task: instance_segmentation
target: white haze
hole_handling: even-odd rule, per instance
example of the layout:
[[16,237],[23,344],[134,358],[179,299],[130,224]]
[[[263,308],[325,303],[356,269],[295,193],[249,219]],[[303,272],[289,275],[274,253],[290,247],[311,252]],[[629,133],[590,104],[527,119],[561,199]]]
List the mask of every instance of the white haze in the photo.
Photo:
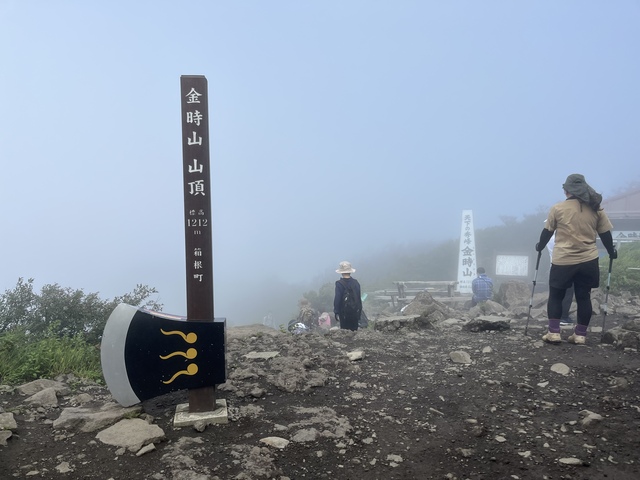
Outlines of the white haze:
[[[521,217],[562,199],[561,183],[569,173],[583,173],[596,190],[609,197],[639,177],[640,64],[638,58],[640,7],[637,1],[444,2],[298,1],[93,2],[4,0],[0,5],[0,208],[3,230],[0,254],[0,289],[13,288],[19,276],[98,293],[105,299],[131,290],[138,282],[157,287],[166,312],[186,314],[179,76],[204,74],[209,80],[216,314],[235,324],[259,322],[270,310],[284,323],[302,292],[334,278],[339,260],[354,261],[394,248],[455,238],[459,235],[462,209],[473,209],[476,229],[500,224],[500,215]],[[359,268],[357,277],[366,284],[367,272]]]

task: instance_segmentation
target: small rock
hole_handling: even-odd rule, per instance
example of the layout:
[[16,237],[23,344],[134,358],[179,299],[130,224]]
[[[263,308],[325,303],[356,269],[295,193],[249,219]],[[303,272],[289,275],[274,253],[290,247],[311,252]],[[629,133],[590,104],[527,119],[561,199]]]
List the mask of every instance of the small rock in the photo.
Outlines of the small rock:
[[348,352],[347,355],[350,361],[355,361],[364,359],[365,356],[364,351],[359,350],[357,351]]
[[137,458],[145,454],[156,450],[155,444],[151,443],[150,444],[143,446],[136,454]]
[[64,461],[55,467],[58,472],[61,473],[66,473],[73,472],[73,470],[70,465],[69,462]]
[[195,421],[193,425],[194,430],[200,433],[204,432],[206,429],[208,424],[207,422],[202,420],[197,420],[199,421]]
[[260,352],[252,351],[247,354],[243,355],[245,358],[250,359],[261,359],[265,360],[273,358],[279,355],[279,352],[275,351],[264,352]]
[[37,406],[44,406],[53,407],[58,405],[57,394],[57,390],[53,387],[48,387],[37,392],[26,399],[26,402],[32,405]]
[[0,430],[0,446],[7,446],[8,444],[7,440],[12,437],[12,432],[9,430]]
[[273,437],[267,437],[260,439],[260,442],[264,443],[270,446],[281,449],[284,449],[290,442],[284,438],[272,436]]
[[560,458],[558,461],[563,464],[568,465],[582,465],[583,461],[579,459],[574,457],[568,457],[566,458]]
[[299,431],[292,437],[292,441],[300,443],[310,442],[316,440],[320,434],[314,427],[309,429],[303,429]]
[[473,454],[473,449],[459,448],[456,450],[460,453],[462,457],[466,458],[470,458]]
[[464,364],[470,364],[472,363],[470,355],[467,352],[463,351],[452,351],[454,352],[450,352],[449,356],[451,360],[455,363]]
[[0,430],[10,430],[15,431],[17,428],[17,423],[12,412],[7,412],[5,413],[0,413]]
[[584,418],[580,421],[581,425],[585,427],[598,423],[603,420],[602,416],[596,413],[592,412],[588,410],[582,410],[579,414]]
[[570,367],[569,367],[565,364],[561,363],[557,363],[553,365],[552,365],[550,369],[552,371],[559,374],[564,375],[568,375],[571,371]]

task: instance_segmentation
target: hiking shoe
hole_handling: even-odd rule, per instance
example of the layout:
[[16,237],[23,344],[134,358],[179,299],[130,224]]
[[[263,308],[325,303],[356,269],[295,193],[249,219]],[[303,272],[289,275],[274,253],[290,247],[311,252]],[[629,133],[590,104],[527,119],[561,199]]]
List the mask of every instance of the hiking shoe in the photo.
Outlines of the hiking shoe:
[[574,333],[567,338],[568,342],[578,345],[584,345],[586,341],[586,337],[582,335],[578,335]]
[[560,333],[555,333],[549,332],[542,336],[542,340],[548,343],[556,344],[561,342],[562,341]]

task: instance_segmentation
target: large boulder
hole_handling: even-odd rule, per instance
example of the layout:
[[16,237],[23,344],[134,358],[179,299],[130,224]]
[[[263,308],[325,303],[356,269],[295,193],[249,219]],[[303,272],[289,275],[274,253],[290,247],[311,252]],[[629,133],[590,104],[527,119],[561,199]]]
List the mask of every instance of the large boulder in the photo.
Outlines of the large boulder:
[[452,310],[444,304],[433,299],[430,293],[426,291],[418,293],[411,303],[403,309],[402,314],[408,316],[418,316],[433,323],[447,319],[453,315]]
[[400,330],[417,330],[434,329],[435,327],[433,322],[427,318],[419,315],[403,315],[401,316],[379,317],[374,324],[374,328],[376,331],[387,332],[394,332]]
[[19,386],[15,389],[21,394],[31,396],[48,388],[51,388],[55,390],[57,394],[64,395],[68,395],[70,391],[69,387],[65,384],[61,382],[56,381],[47,379],[39,379]]
[[615,345],[618,348],[627,348],[640,349],[640,319],[637,318],[627,322],[621,326],[605,331],[602,337],[602,342]]
[[508,311],[505,307],[498,303],[491,300],[487,300],[480,303],[473,307],[469,309],[469,317],[477,317],[483,315],[497,315],[504,314]]
[[510,329],[510,320],[498,316],[490,315],[480,316],[469,321],[462,329],[473,332],[492,331],[504,331]]
[[74,407],[64,408],[59,416],[53,423],[53,429],[64,429],[69,431],[92,432],[104,428],[117,422],[126,417],[138,415],[143,407],[139,406],[124,408],[112,402],[95,407]]
[[161,441],[165,439],[165,433],[158,425],[150,424],[144,420],[139,418],[132,419],[122,419],[117,423],[99,432],[96,436],[97,439],[106,444],[118,447],[123,447],[134,453],[138,451],[144,446],[153,443]]
[[502,283],[498,291],[494,296],[494,300],[508,309],[512,309],[515,307],[528,305],[531,298],[531,293],[532,287],[523,281],[515,280],[509,280]]

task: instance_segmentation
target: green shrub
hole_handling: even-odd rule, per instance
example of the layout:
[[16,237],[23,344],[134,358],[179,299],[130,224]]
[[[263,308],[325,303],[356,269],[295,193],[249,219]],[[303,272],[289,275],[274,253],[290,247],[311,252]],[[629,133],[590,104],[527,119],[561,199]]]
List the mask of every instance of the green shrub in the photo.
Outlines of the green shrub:
[[[612,268],[610,290],[612,294],[627,290],[634,295],[640,295],[640,242],[634,242],[621,244],[618,248],[618,258],[613,261]],[[605,256],[600,262],[603,273],[601,280],[601,288],[606,288],[606,285],[608,273],[609,257]]]
[[82,290],[61,287],[57,284],[44,285],[40,293],[34,291],[32,278],[26,281],[20,277],[15,288],[0,295],[0,383],[14,384],[45,377],[52,378],[58,375],[72,373],[78,377],[98,380],[102,378],[100,360],[99,342],[107,320],[114,308],[121,303],[162,311],[162,306],[148,297],[158,292],[154,288],[138,284],[133,291],[111,300],[101,300],[96,292],[87,294]]
[[[158,292],[154,288],[139,284],[131,292],[110,300],[103,300],[95,293],[86,293],[81,289],[64,288],[56,284],[48,284],[43,286],[40,293],[35,292],[33,286],[34,280],[20,278],[15,288],[0,295],[0,334],[16,328],[23,328],[29,333],[39,338],[52,334],[60,336],[72,337],[82,334],[88,342],[99,343],[107,318],[119,303],[126,303],[133,306],[141,306],[158,311],[162,311],[162,305],[149,298]],[[51,329],[55,324],[56,330]]]
[[22,329],[15,329],[10,332],[0,335],[0,383],[16,384],[26,382],[40,378],[53,378],[61,374],[67,374],[71,373],[78,377],[98,381],[102,380],[99,349],[87,343],[81,336],[69,337],[47,336],[34,341],[33,336]]

